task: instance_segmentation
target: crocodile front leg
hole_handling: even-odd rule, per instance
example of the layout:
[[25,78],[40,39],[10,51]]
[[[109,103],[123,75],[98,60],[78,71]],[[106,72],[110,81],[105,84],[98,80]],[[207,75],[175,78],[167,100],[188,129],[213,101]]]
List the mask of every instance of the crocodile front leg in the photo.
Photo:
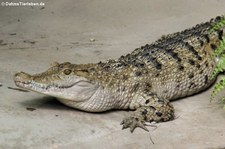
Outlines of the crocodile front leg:
[[130,107],[132,108],[136,108],[136,112],[135,110],[129,117],[124,118],[124,119],[121,123],[121,125],[123,125],[122,129],[129,128],[132,133],[136,127],[139,127],[147,131],[149,130],[144,126],[146,125],[145,122],[163,122],[171,120],[175,119],[174,118],[174,109],[172,105],[168,100],[163,100],[159,99],[156,95],[146,94],[138,97],[140,98],[135,101],[139,101],[134,104],[134,107]]

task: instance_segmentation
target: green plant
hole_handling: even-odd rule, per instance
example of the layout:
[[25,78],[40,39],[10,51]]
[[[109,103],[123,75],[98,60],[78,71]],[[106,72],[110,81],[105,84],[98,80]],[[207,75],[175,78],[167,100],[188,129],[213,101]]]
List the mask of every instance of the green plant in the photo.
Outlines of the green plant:
[[[213,91],[211,95],[211,100],[215,98],[216,95],[220,92],[225,89],[225,77],[223,78],[217,83],[216,84]],[[225,102],[225,97],[224,97],[220,100],[223,102]],[[225,106],[224,104],[224,108],[225,110]]]
[[225,15],[223,16],[222,17],[222,18],[219,22],[214,25],[210,31],[210,33],[214,31],[219,30],[222,28],[224,28],[225,24]]
[[[213,56],[214,56],[214,57],[219,59],[218,63],[213,73],[212,77],[214,78],[220,73],[225,71],[225,37],[223,37],[221,43],[220,41],[220,46],[216,49]],[[218,94],[218,93],[224,90],[225,90],[225,77],[224,77],[217,83],[216,84],[213,91],[211,95],[211,102]],[[210,32],[211,34],[214,30],[215,31],[219,30],[224,29],[225,25],[225,17],[224,17],[217,23],[216,23]],[[225,103],[225,97],[223,97],[221,101]],[[224,108],[225,110],[225,106],[224,104]]]
[[215,50],[214,55],[215,58],[219,58],[219,60],[215,69],[214,70],[212,77],[215,78],[219,73],[224,72],[225,68],[225,37],[224,37],[220,44],[220,46]]

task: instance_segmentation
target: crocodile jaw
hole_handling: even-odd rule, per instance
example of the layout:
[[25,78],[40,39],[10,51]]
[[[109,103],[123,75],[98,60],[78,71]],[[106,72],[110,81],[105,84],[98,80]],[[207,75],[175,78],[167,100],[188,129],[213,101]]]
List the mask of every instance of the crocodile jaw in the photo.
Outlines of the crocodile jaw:
[[62,99],[69,100],[73,100],[71,101],[78,102],[85,101],[91,98],[97,89],[99,85],[90,83],[87,79],[81,77],[77,77],[71,78],[68,80],[63,81],[59,84],[55,83],[50,84],[46,84],[37,82],[33,79],[35,77],[33,76],[23,72],[21,72],[15,74],[14,79],[15,84],[19,87],[29,90],[43,94],[55,97]]

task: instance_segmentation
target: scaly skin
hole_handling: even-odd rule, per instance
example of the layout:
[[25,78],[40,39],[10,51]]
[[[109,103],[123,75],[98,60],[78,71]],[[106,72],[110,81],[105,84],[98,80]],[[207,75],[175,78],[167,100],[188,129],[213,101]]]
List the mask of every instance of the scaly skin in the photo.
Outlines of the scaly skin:
[[48,95],[56,97],[63,103],[68,106],[86,111],[95,112],[99,112],[114,109],[130,109],[136,111],[122,121],[123,128],[130,128],[131,132],[138,126],[146,130],[145,122],[162,122],[174,119],[174,109],[170,102],[170,100],[188,96],[196,93],[205,89],[216,80],[211,77],[214,69],[217,63],[217,58],[212,56],[213,52],[220,42],[223,35],[223,30],[214,31],[209,34],[210,29],[222,18],[220,16],[205,23],[200,24],[190,29],[165,36],[153,43],[136,49],[131,53],[118,59],[105,62],[100,62],[96,64],[84,64],[78,65],[67,62],[62,64],[56,63],[44,73],[32,75],[22,72],[15,74],[14,80],[16,85],[23,88]]

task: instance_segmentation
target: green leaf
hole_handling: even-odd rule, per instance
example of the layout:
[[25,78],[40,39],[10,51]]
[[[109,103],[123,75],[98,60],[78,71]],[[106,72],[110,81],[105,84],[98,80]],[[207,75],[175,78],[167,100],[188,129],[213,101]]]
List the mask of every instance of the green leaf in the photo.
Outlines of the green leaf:
[[[216,95],[220,92],[225,89],[225,77],[223,78],[217,83],[216,84],[213,91],[211,95],[211,101],[215,99]],[[225,96],[222,100],[222,101],[225,100]]]
[[220,58],[218,62],[216,67],[213,72],[212,78],[214,78],[220,73],[225,71],[225,54],[223,54]]

